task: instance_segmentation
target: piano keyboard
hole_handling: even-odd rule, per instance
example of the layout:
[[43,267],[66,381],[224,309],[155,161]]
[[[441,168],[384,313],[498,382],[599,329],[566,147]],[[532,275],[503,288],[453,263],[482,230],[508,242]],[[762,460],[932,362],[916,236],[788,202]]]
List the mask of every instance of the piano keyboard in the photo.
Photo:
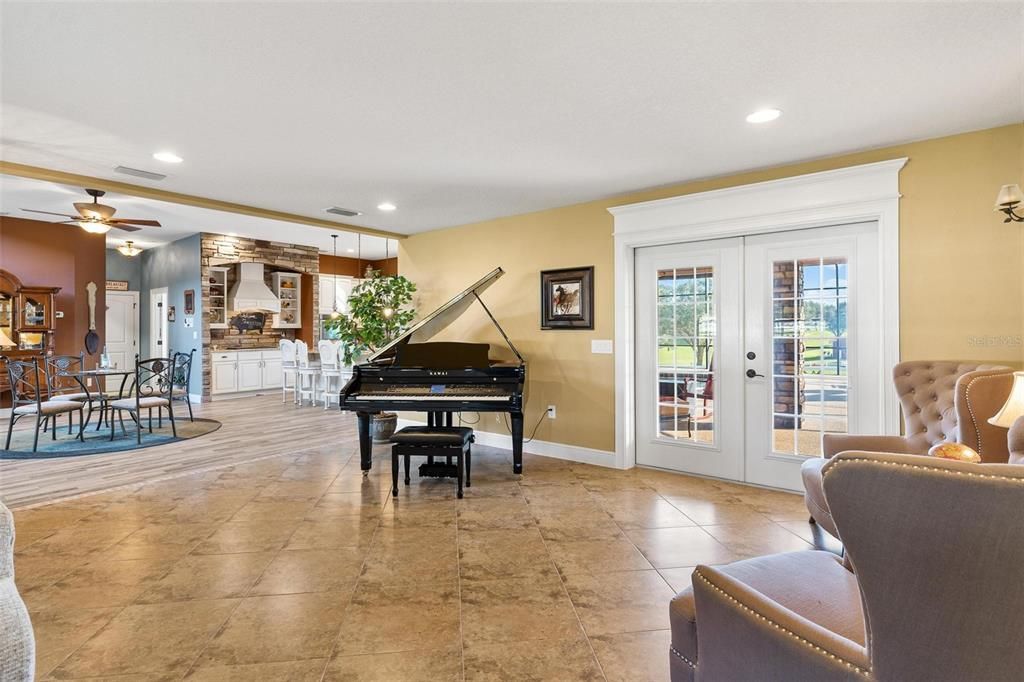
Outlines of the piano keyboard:
[[494,395],[444,394],[405,394],[385,393],[383,394],[361,394],[350,396],[354,399],[373,401],[398,401],[402,402],[409,401],[476,401],[509,402],[511,395]]

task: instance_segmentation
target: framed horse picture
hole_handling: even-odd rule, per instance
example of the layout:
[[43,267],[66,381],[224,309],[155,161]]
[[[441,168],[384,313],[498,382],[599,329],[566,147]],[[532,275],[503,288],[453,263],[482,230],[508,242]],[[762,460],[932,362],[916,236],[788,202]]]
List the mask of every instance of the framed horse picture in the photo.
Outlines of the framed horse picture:
[[541,271],[541,329],[594,329],[594,286],[593,282],[594,266]]

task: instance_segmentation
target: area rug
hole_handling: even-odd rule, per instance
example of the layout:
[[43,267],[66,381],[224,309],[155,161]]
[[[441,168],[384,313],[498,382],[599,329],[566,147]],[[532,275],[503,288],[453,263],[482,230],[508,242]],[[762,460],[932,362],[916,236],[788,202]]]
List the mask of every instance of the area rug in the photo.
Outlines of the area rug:
[[[38,451],[32,452],[33,429],[17,428],[13,434],[10,450],[0,449],[0,459],[42,459],[79,456],[132,450],[193,439],[214,432],[222,426],[220,421],[196,418],[193,422],[186,419],[176,419],[177,437],[173,434],[169,422],[165,417],[162,427],[158,427],[157,419],[153,419],[153,432],[149,432],[147,419],[142,418],[142,445],[137,444],[135,423],[125,419],[125,434],[118,423],[115,428],[114,440],[110,441],[110,427],[105,425],[97,432],[95,422],[87,425],[84,435],[84,442],[77,440],[77,422],[72,434],[68,434],[66,420],[57,428],[55,441],[49,432],[39,434]],[[6,434],[5,428],[0,438],[0,443],[5,442]]]

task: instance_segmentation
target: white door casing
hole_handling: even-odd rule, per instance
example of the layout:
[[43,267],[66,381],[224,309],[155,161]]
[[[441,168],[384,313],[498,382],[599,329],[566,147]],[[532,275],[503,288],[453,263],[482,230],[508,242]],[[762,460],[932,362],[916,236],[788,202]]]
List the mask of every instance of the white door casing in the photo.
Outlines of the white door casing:
[[[118,368],[130,368],[134,366],[134,359],[138,349],[139,315],[139,292],[135,291],[120,292],[106,291],[105,296],[106,305],[105,318],[105,339],[104,344],[112,364]],[[107,379],[106,390],[117,390],[121,381],[119,377]]]
[[[616,448],[615,466],[628,469],[636,464],[636,375],[635,250],[641,247],[872,221],[878,224],[877,259],[879,270],[879,307],[882,323],[879,333],[883,367],[893,367],[899,359],[899,172],[908,159],[898,159],[665,199],[608,208],[614,219]],[[899,433],[899,408],[895,393],[886,390],[881,406],[883,415],[882,432],[890,434]]]

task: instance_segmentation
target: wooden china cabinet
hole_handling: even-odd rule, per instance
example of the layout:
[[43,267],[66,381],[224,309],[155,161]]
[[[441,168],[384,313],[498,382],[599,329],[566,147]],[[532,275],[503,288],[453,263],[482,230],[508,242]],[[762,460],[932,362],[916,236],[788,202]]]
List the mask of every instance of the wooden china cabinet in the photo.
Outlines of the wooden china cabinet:
[[[30,360],[34,357],[41,359],[54,353],[56,329],[55,296],[61,289],[57,287],[37,287],[23,286],[19,279],[11,273],[0,269],[0,357],[21,360]],[[0,358],[0,404],[9,406],[9,385],[5,362]]]

